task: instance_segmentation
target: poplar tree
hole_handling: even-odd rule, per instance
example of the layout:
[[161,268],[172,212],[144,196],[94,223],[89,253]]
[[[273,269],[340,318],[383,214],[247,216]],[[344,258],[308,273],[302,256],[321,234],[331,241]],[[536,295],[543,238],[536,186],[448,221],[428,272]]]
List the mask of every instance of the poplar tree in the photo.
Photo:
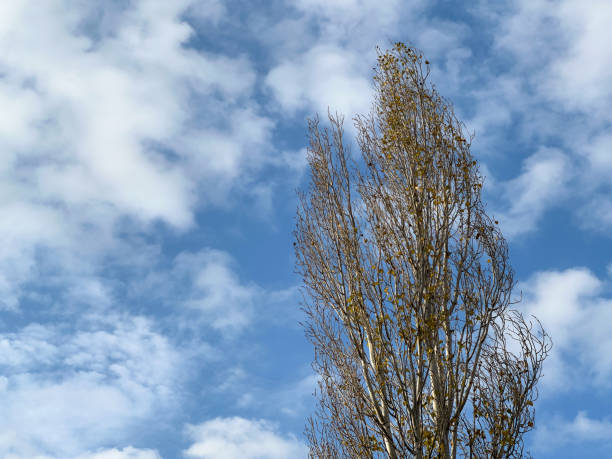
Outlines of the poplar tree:
[[353,157],[344,138],[342,115],[329,115],[329,127],[322,127],[318,118],[308,121],[310,187],[301,195],[295,234],[297,269],[303,279],[306,334],[315,348],[314,370],[319,374],[318,409],[308,422],[306,432],[312,458],[510,458],[527,457],[523,437],[534,425],[534,405],[543,362],[552,347],[550,339],[536,318],[526,318],[512,307],[513,273],[508,260],[508,246],[499,229],[498,222],[488,216],[481,198],[483,179],[470,149],[471,138],[449,104],[428,81],[429,64],[417,50],[398,42],[390,51],[380,52],[374,78],[375,96],[372,113],[354,118],[360,155]]

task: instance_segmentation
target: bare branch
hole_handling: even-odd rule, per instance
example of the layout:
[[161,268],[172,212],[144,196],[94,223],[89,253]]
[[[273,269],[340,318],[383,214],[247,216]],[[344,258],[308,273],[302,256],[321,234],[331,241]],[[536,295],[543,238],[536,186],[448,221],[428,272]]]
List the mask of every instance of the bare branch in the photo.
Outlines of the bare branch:
[[518,312],[510,309],[513,280],[506,242],[481,201],[482,180],[462,123],[456,118],[451,107],[427,81],[429,69],[418,52],[398,42],[392,50],[379,55],[375,81],[377,94],[372,114],[355,118],[362,161],[353,161],[344,142],[342,116],[328,114],[330,128],[321,128],[317,117],[309,122],[310,146],[308,152],[311,186],[301,197],[295,234],[297,266],[306,290],[307,335],[315,347],[314,368],[321,377],[318,395],[321,406],[306,428],[312,458],[424,458],[487,457],[496,458],[525,457],[523,435],[533,427],[536,389],[544,360],[550,351],[550,339],[538,322],[527,322]]

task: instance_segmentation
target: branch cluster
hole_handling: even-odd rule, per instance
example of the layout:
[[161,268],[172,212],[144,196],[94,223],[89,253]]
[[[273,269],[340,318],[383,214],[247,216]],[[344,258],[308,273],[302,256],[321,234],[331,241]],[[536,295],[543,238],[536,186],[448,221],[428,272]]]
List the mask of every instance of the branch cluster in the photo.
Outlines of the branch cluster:
[[428,64],[415,50],[400,43],[391,50],[379,55],[375,81],[377,95],[371,115],[356,118],[361,161],[353,160],[343,139],[343,117],[329,115],[330,128],[321,128],[318,118],[309,122],[310,145],[308,153],[312,185],[300,198],[295,243],[298,268],[304,283],[307,334],[315,349],[314,368],[321,377],[319,392],[320,408],[307,427],[311,458],[387,458],[524,457],[523,435],[533,427],[533,407],[543,362],[550,349],[550,340],[537,320],[534,325],[510,307],[513,279],[506,243],[495,222],[486,214],[481,198],[482,181],[464,129],[450,106],[427,81]]

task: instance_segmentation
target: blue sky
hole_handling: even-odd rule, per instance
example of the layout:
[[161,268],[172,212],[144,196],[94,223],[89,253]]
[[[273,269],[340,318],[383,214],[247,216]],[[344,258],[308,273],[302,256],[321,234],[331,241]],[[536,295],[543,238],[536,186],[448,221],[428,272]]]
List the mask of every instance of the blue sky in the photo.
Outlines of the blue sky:
[[299,280],[293,272],[292,236],[297,188],[305,184],[306,119],[329,108],[345,113],[350,141],[352,115],[369,111],[377,46],[405,40],[422,50],[432,64],[431,79],[476,136],[472,148],[486,177],[484,197],[509,241],[521,310],[538,315],[556,343],[544,371],[537,408],[536,430],[527,439],[535,458],[606,458],[612,445],[612,123],[612,4],[607,0],[432,1],[418,0],[172,0],[45,0],[17,0],[0,2],[0,413],[0,457],[10,458],[146,459],[163,458],[305,458],[302,431],[317,380],[310,369],[312,351],[299,326]]

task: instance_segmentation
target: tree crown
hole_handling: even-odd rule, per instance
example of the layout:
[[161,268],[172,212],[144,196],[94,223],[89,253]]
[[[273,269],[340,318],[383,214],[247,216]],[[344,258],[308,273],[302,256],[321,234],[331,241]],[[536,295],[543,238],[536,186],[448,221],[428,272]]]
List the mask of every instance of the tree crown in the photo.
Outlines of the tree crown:
[[510,308],[513,283],[507,245],[495,221],[487,215],[481,199],[482,179],[470,150],[470,142],[451,105],[428,83],[429,65],[415,49],[398,42],[391,50],[379,53],[374,81],[376,95],[371,115],[355,117],[361,161],[352,158],[343,138],[342,116],[329,116],[331,128],[321,128],[317,117],[309,122],[310,144],[308,152],[311,180],[307,193],[302,194],[296,229],[297,267],[303,278],[306,297],[307,334],[315,346],[314,368],[320,375],[320,408],[307,429],[312,457],[457,457],[524,457],[523,435],[533,427],[536,385],[551,342],[537,321],[535,326]]

